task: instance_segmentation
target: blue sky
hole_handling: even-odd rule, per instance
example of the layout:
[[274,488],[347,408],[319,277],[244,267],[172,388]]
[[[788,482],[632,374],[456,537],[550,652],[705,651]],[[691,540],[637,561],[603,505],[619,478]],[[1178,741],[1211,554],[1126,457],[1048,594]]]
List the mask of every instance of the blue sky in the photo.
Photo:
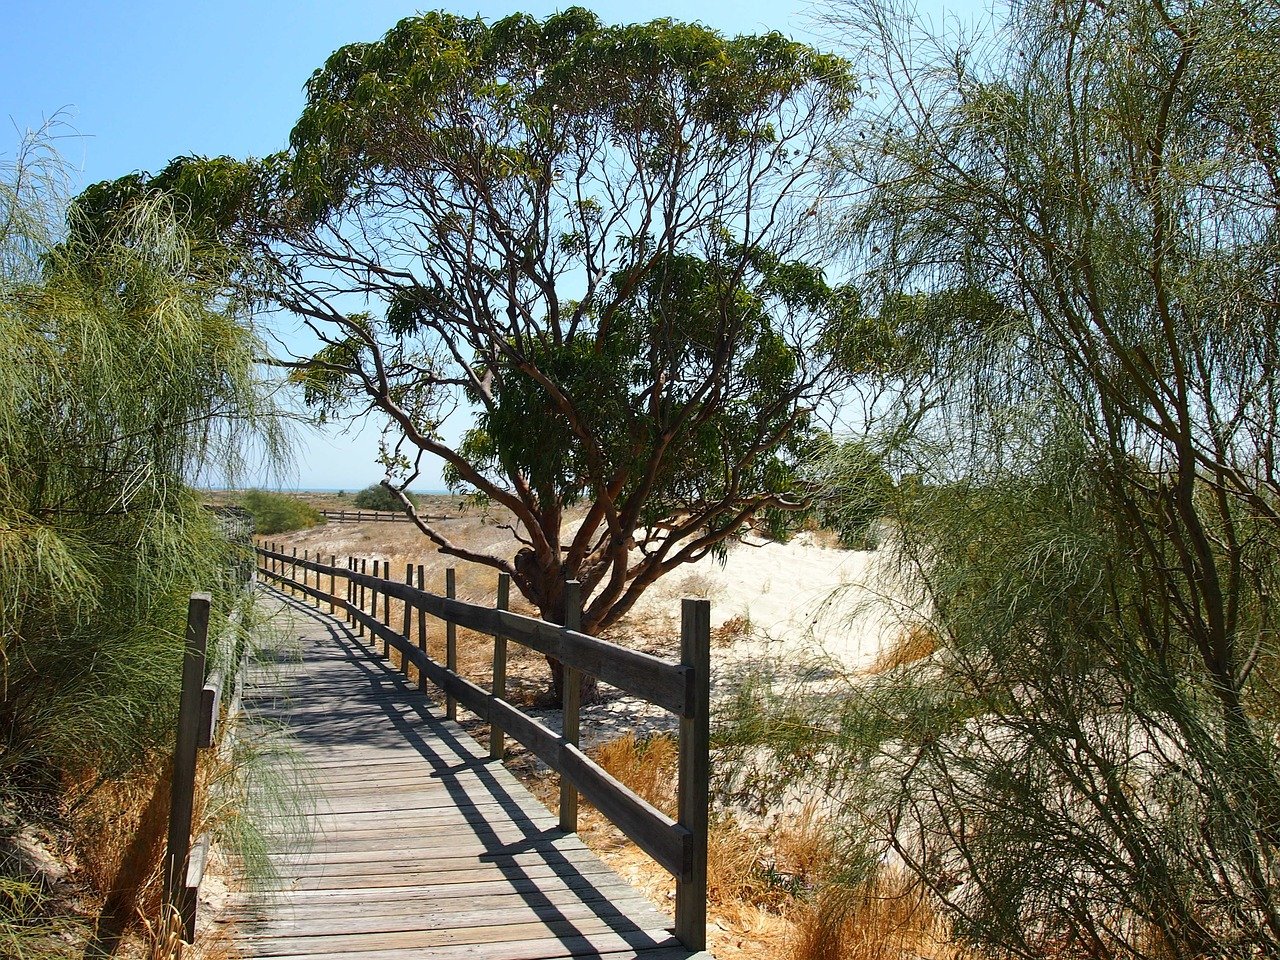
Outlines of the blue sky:
[[[9,0],[0,45],[0,113],[11,125],[0,137],[0,153],[10,155],[21,133],[60,112],[65,124],[59,148],[77,172],[78,187],[138,170],[155,170],[178,155],[263,155],[282,148],[303,104],[302,85],[339,45],[378,38],[399,19],[430,7],[387,0],[221,0],[217,2],[66,2],[62,0]],[[830,45],[811,30],[806,3],[789,0],[707,0],[694,4],[612,2],[583,3],[611,22],[641,21],[665,16],[699,20],[731,34],[776,29],[822,46]],[[304,488],[356,488],[381,479],[376,457],[376,430],[351,433],[300,431],[297,463],[291,475],[269,481]],[[449,5],[454,12],[497,18],[519,9],[542,17],[569,3],[511,2]],[[924,0],[923,7],[935,15],[943,9],[945,0]],[[954,0],[944,6],[968,10],[973,0]],[[437,472],[420,485],[425,489],[440,486]]]

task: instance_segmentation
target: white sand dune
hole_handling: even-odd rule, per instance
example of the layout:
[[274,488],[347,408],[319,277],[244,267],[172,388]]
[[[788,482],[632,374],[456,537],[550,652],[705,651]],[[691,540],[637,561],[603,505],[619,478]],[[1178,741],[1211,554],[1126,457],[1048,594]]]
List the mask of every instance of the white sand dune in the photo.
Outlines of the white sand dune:
[[655,586],[639,605],[638,616],[657,616],[662,610],[674,614],[681,596],[702,596],[712,601],[712,627],[741,632],[744,638],[732,645],[731,660],[762,656],[796,658],[824,655],[855,671],[869,667],[885,644],[891,644],[914,615],[915,608],[895,585],[887,567],[888,551],[847,550],[817,545],[810,534],[802,534],[787,543],[760,541],[733,545],[723,564],[711,556],[677,571]]

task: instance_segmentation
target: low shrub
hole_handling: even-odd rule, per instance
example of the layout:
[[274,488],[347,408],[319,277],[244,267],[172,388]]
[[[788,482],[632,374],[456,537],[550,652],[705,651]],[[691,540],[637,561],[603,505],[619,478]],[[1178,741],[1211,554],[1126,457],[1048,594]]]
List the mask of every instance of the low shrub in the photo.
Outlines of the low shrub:
[[284,494],[260,490],[250,490],[241,497],[241,503],[253,516],[255,533],[260,535],[280,533],[318,525],[324,522],[324,518],[312,507],[301,499]]
[[[397,497],[387,488],[380,484],[373,484],[355,493],[353,501],[354,506],[360,509],[382,511],[403,512],[403,506]],[[416,505],[419,499],[413,494],[407,494],[410,501]]]

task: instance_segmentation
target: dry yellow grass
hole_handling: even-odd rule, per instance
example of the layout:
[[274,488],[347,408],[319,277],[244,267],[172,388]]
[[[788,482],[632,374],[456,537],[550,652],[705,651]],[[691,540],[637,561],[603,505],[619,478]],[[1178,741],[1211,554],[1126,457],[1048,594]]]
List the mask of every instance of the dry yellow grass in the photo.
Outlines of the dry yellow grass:
[[[184,955],[174,922],[162,900],[162,874],[170,809],[171,758],[156,754],[125,779],[97,782],[96,777],[88,777],[68,794],[72,799],[71,827],[83,877],[88,886],[104,895],[98,936],[106,942],[139,937],[142,951],[150,960],[176,960]],[[229,758],[215,750],[199,752],[193,815],[193,839],[218,827],[216,819],[234,814],[229,808],[213,812],[208,801],[211,786],[217,779],[235,776]],[[212,942],[195,954],[188,950],[186,956],[214,959],[230,955],[228,947],[216,948]]]
[[905,627],[893,643],[880,652],[869,672],[877,674],[887,672],[925,659],[932,655],[939,647],[939,638],[937,632],[931,627],[922,623],[914,623]]
[[594,758],[605,770],[649,803],[670,816],[676,816],[676,767],[678,759],[678,746],[675,737],[668,735],[659,735],[640,740],[632,732],[624,736],[600,745],[593,750]]
[[711,642],[713,647],[729,647],[741,640],[747,639],[752,635],[753,627],[750,617],[744,614],[736,614],[711,631]]
[[[71,824],[77,854],[88,885],[104,894],[103,916],[108,926],[122,931],[135,923],[139,917],[158,915],[161,867],[167,835],[170,800],[169,781],[169,760],[158,755],[139,765],[136,771],[124,779],[98,783],[95,775],[88,775],[79,789],[70,791],[73,813]],[[77,798],[79,790],[87,791]]]
[[810,802],[805,804],[796,814],[781,819],[771,833],[771,843],[777,871],[791,878],[793,887],[797,889],[811,889],[828,880],[839,867],[839,846],[831,826],[819,813],[816,805]]
[[868,882],[854,889],[832,886],[821,891],[809,902],[799,904],[791,913],[792,931],[787,947],[790,960],[969,960],[972,955],[955,944],[949,935],[945,923],[932,907],[923,891],[902,873],[885,869]]

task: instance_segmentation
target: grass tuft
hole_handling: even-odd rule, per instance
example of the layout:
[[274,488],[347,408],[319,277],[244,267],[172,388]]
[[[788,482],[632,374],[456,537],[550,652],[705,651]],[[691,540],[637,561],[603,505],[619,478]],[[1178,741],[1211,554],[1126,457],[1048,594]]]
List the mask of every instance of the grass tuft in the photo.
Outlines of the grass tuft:
[[675,737],[665,734],[640,739],[632,731],[620,738],[599,745],[594,751],[596,761],[608,772],[653,806],[670,816],[676,816],[676,767],[678,759],[678,746]]

